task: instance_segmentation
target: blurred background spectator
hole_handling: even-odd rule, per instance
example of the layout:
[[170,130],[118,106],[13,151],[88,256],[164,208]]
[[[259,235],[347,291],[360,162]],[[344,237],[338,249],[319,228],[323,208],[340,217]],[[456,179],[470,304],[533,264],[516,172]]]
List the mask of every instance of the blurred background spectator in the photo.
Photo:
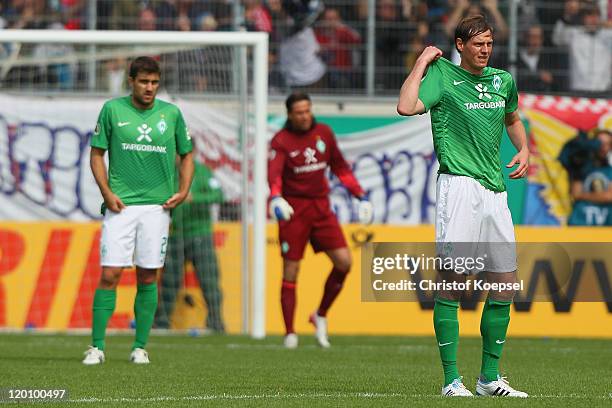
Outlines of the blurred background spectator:
[[567,47],[569,58],[569,68],[570,90],[574,92],[581,92],[610,97],[609,93],[612,88],[612,28],[606,28],[601,20],[599,7],[593,3],[585,3],[577,9],[574,5],[575,0],[567,1],[564,16],[556,22],[553,34],[553,42],[557,45]]
[[358,44],[362,41],[359,33],[344,23],[341,18],[339,11],[334,8],[327,8],[324,13],[321,21],[316,31],[316,38],[320,45],[323,58],[328,67],[328,87],[330,88],[350,90],[355,87],[356,81],[354,68],[359,64],[358,60],[359,56],[354,45]]
[[518,55],[517,74],[516,78],[518,89],[524,92],[535,92],[546,93],[552,91],[557,83],[552,72],[556,72],[556,66],[555,56],[550,53],[545,54],[543,49],[544,37],[544,33],[542,27],[538,25],[532,25],[526,31],[526,36],[521,45]]
[[570,179],[570,193],[574,203],[572,212],[568,221],[569,225],[612,226],[612,135],[609,130],[601,129],[595,129],[587,134],[581,133],[565,145],[560,155],[559,159],[566,168]]
[[[420,53],[427,45],[436,45],[445,52],[446,57],[458,63],[458,56],[453,43],[454,30],[459,20],[467,15],[484,14],[495,29],[495,43],[491,65],[513,71],[516,76],[520,91],[554,93],[579,92],[588,96],[606,97],[612,89],[611,56],[612,0],[435,0],[108,0],[1,0],[0,28],[43,29],[54,23],[69,29],[90,29],[92,24],[99,29],[139,30],[224,31],[243,29],[270,33],[269,59],[270,71],[269,81],[271,92],[284,93],[290,87],[308,87],[315,93],[344,93],[350,87],[355,94],[382,95],[394,94]],[[123,80],[123,74],[111,57],[99,62],[97,88],[116,91]],[[30,67],[18,66],[6,68],[2,81],[5,86],[34,81],[34,77],[40,78],[39,62]],[[78,46],[73,49],[80,61],[72,69],[72,80],[62,82],[78,89],[87,88],[88,65]],[[0,50],[0,59],[16,52],[20,56],[33,55],[34,46],[4,44]],[[512,56],[508,46],[511,33],[517,37],[518,49]],[[517,21],[509,21],[510,9],[515,4],[517,8]],[[49,86],[57,88],[57,81],[52,80]],[[113,86],[107,86],[107,78],[112,78]],[[92,20],[89,6],[95,6]],[[203,86],[196,86],[193,91],[199,92]],[[47,56],[38,49],[38,57]]]

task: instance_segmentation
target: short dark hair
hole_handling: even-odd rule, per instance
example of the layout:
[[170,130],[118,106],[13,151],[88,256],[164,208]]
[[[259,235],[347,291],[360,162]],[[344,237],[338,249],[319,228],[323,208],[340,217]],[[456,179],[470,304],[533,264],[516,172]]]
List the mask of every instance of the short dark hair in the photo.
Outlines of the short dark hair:
[[464,44],[470,39],[474,37],[487,31],[491,31],[493,35],[493,27],[487,22],[486,18],[482,15],[477,15],[464,18],[460,22],[457,26],[455,30],[454,40],[457,51],[459,51],[456,44],[456,40],[460,38]]
[[310,102],[311,102],[310,96],[307,94],[303,92],[295,92],[288,96],[288,97],[285,102],[285,105],[288,113],[290,113],[292,110],[293,105],[298,102],[306,100]]
[[156,73],[161,75],[161,71],[158,63],[153,58],[146,56],[140,56],[135,59],[130,65],[129,71],[129,75],[132,79],[137,77],[138,73],[143,72],[148,74],[152,73]]

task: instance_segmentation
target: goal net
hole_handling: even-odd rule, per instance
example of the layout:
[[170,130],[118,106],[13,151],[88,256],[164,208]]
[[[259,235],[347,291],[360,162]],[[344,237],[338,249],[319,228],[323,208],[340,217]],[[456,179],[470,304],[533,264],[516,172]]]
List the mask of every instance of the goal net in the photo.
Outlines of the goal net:
[[[0,36],[0,330],[29,328],[59,330],[90,327],[92,297],[100,276],[99,257],[100,207],[102,200],[89,167],[89,143],[100,108],[109,98],[128,95],[127,68],[131,60],[140,55],[152,56],[161,64],[162,82],[157,98],[177,104],[185,117],[194,145],[199,172],[188,204],[174,213],[167,255],[167,265],[160,280],[160,299],[156,325],[161,328],[247,332],[256,337],[264,337],[266,185],[267,112],[267,34],[256,33],[28,30],[2,30]],[[118,290],[117,308],[109,328],[128,329],[133,322],[134,270],[124,271]]]

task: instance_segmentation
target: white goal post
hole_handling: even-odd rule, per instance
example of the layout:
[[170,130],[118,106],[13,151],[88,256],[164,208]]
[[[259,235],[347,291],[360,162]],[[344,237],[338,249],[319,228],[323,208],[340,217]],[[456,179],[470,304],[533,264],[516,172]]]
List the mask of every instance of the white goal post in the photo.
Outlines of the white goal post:
[[[14,43],[19,44],[68,44],[113,45],[151,44],[166,46],[244,46],[253,47],[250,56],[253,62],[252,95],[253,142],[250,153],[253,165],[252,170],[252,181],[249,187],[252,191],[251,202],[247,201],[249,208],[249,217],[241,220],[244,233],[242,238],[248,242],[250,234],[252,244],[250,254],[242,254],[248,256],[250,273],[248,279],[250,286],[243,295],[243,299],[249,299],[242,311],[249,314],[243,317],[244,321],[250,321],[248,331],[253,338],[265,338],[265,298],[266,245],[267,143],[268,64],[268,33],[223,32],[125,31],[65,30],[0,30],[0,44]],[[251,221],[253,228],[248,228]]]

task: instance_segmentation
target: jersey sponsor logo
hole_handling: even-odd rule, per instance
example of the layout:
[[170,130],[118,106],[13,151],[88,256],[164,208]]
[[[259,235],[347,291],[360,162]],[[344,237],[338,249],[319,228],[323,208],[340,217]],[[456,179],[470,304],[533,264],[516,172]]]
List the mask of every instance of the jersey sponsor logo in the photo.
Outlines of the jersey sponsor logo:
[[318,162],[320,163],[308,164],[309,165],[295,167],[293,170],[296,174],[313,172],[318,171],[327,167],[327,163],[325,162]]
[[134,143],[122,143],[122,149],[128,151],[140,151],[149,152],[160,153],[167,154],[166,148],[168,147],[164,146],[146,145]]
[[453,81],[453,85],[456,86],[460,84],[465,82],[465,80],[460,81],[454,80]]
[[502,80],[500,76],[498,75],[494,75],[492,82],[492,84],[495,90],[498,91],[500,90],[502,84]]
[[162,118],[156,125],[157,128],[162,135],[164,134],[164,133],[167,129],[167,125],[166,121]]
[[153,129],[146,124],[141,124],[137,129],[140,133],[140,134],[137,139],[137,143],[143,140],[144,138],[148,143],[152,142],[152,138],[148,135],[152,132]]
[[304,151],[305,162],[307,165],[310,164],[318,162],[317,158],[315,157],[316,151],[313,149],[309,147],[307,147]]
[[482,100],[483,98],[484,97],[485,97],[490,100],[493,97],[487,92],[488,88],[488,87],[480,83],[476,85],[475,84],[475,88],[479,93],[478,98]]
[[482,102],[472,103],[468,102],[464,103],[465,108],[468,110],[491,109],[504,108],[505,106],[505,100],[500,100],[502,101],[486,102]]
[[130,124],[130,122],[121,122],[121,121],[117,123],[117,126],[121,128],[122,127],[126,126]]

